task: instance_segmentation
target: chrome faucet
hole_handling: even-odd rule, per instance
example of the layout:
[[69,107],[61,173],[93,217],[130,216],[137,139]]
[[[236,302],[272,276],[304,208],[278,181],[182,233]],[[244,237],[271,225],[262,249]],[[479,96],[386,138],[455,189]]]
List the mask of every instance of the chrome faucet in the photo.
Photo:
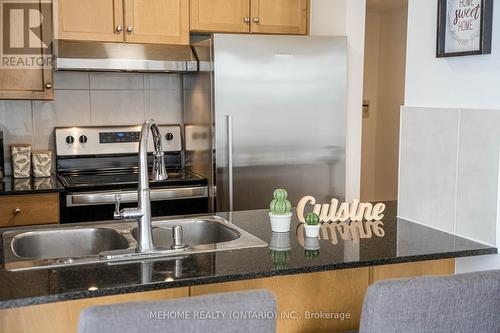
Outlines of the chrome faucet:
[[167,179],[167,175],[166,171],[159,127],[153,119],[149,119],[143,123],[140,136],[139,147],[139,171],[138,204],[138,208],[127,208],[120,210],[120,198],[118,194],[115,198],[116,202],[114,216],[115,219],[122,219],[126,221],[138,220],[137,252],[149,252],[155,249],[152,237],[151,208],[149,182],[147,153],[148,145],[148,137],[150,132],[152,133],[154,145],[154,159],[152,171],[153,180],[163,180]]

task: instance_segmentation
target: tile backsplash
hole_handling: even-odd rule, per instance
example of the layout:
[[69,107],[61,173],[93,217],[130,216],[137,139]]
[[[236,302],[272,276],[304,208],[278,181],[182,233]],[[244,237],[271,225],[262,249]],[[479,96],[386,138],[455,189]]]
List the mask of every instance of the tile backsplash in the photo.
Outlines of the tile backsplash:
[[163,124],[173,124],[182,123],[183,114],[182,109],[182,77],[178,74],[107,73],[66,72],[54,72],[54,101],[32,101],[0,100],[0,130],[4,132],[4,149],[7,174],[10,170],[10,158],[9,145],[16,143],[32,144],[33,149],[48,150],[55,150],[53,132],[54,127],[74,126],[133,125],[141,124],[146,118],[152,118]]

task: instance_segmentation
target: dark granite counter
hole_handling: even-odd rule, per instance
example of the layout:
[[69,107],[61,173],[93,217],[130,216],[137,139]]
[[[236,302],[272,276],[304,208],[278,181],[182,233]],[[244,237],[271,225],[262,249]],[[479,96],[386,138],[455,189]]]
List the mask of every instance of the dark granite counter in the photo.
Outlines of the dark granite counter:
[[50,176],[52,177],[40,178],[21,178],[5,177],[1,179],[0,184],[0,195],[36,194],[37,193],[55,193],[64,191],[62,184],[61,185],[56,176]]
[[[271,248],[257,248],[192,255],[178,260],[163,258],[140,263],[103,264],[19,272],[0,271],[0,308],[8,308],[61,301],[204,284],[256,278],[370,266],[388,264],[491,254],[497,253],[497,249],[492,247],[400,219],[396,219],[389,209],[387,216],[383,221],[384,236],[378,236],[374,233],[371,238],[363,238],[352,240],[345,240],[328,225],[323,225],[321,240],[303,238],[303,226],[299,226],[295,216],[292,225],[292,231],[288,234],[272,234],[267,210],[260,210],[218,214],[270,244]],[[1,258],[3,265],[3,252]]]

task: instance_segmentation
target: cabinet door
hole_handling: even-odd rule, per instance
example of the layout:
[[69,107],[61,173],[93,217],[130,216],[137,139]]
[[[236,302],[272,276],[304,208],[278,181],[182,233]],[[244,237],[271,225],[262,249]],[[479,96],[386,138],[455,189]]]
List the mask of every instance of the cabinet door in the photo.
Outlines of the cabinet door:
[[307,34],[308,30],[309,0],[252,0],[251,13],[252,11],[252,23],[251,32],[256,33],[287,34]]
[[57,19],[58,24],[57,35],[59,39],[85,40],[96,41],[123,41],[123,4],[122,0],[59,0]]
[[189,0],[125,0],[125,38],[126,42],[143,43],[174,44],[189,44]]
[[190,26],[191,31],[212,32],[250,32],[250,0],[191,0],[190,5],[191,5]]
[[35,68],[33,69],[0,69],[0,99],[25,99],[48,100],[53,99],[52,80],[52,70],[39,68]]
[[[23,18],[29,10],[30,19],[36,19],[40,24],[39,34],[28,40],[22,37],[23,30],[17,30],[17,35],[10,35],[9,39],[13,37],[18,39],[21,35],[21,40],[16,39],[14,48],[10,49],[14,40],[5,41],[2,46],[3,60],[0,66],[0,99],[37,99],[48,100],[53,99],[52,80],[52,71],[49,59],[51,59],[51,51],[48,47],[53,37],[51,19],[45,20],[43,19],[52,17],[52,6],[43,6],[37,7],[37,3],[22,4],[27,5],[33,4],[40,11],[24,8],[24,14],[21,10],[20,15],[14,15],[9,17],[9,23],[17,27],[25,27]],[[41,38],[40,42],[36,42],[37,38]],[[40,16],[34,17],[38,12]],[[0,5],[2,5],[3,0],[0,0]],[[31,44],[35,39],[35,45]],[[17,3],[12,3],[14,7]]]
[[0,211],[2,218],[0,223],[0,227],[8,227],[28,225],[46,224],[59,223],[59,195],[56,193],[51,193],[49,194],[8,195],[0,197]]

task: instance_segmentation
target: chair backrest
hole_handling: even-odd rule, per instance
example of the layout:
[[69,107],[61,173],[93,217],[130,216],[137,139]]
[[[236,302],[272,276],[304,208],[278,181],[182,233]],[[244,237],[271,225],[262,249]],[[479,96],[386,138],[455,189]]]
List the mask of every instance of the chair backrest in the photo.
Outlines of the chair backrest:
[[360,333],[397,332],[437,332],[441,333],[450,332],[500,332],[500,271],[484,271],[450,276],[424,277],[379,281],[369,287],[363,305],[360,329]]
[[78,333],[125,333],[146,332],[150,333],[187,332],[201,332],[205,333],[216,332],[275,332],[276,320],[275,316],[276,310],[276,304],[274,296],[270,292],[263,290],[258,291],[226,293],[161,301],[141,302],[135,302],[87,308],[80,314]]

